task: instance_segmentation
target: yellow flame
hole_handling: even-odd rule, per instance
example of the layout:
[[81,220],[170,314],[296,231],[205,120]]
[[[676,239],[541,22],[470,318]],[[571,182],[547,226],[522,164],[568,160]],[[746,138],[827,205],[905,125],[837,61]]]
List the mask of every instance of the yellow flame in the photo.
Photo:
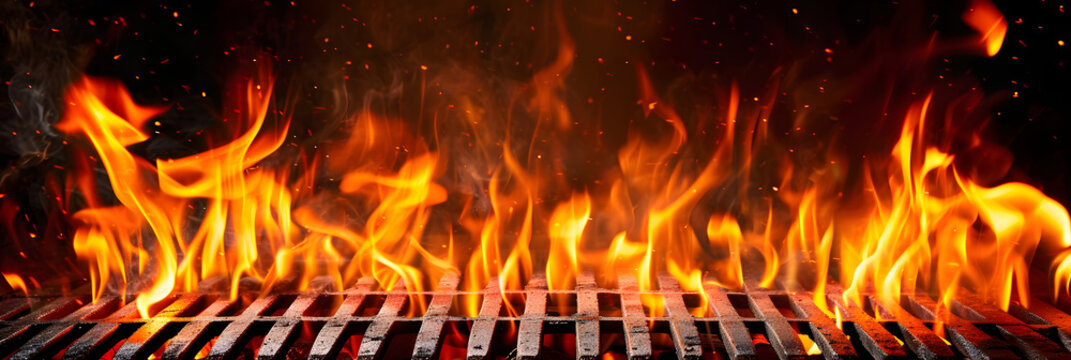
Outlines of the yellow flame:
[[821,355],[822,353],[821,349],[819,348],[817,343],[808,336],[804,334],[798,334],[799,339],[804,348],[806,348],[807,354],[812,356]]
[[987,0],[971,0],[970,7],[963,15],[963,20],[980,34],[980,41],[986,54],[991,57],[996,55],[1002,46],[1007,30],[1008,24],[1003,15],[993,3]]
[[[880,300],[895,304],[905,292],[937,290],[945,307],[966,287],[1006,310],[1013,296],[1029,301],[1027,274],[1036,250],[1059,252],[1050,268],[1055,296],[1071,290],[1071,221],[1065,208],[1036,188],[1018,182],[990,186],[956,167],[956,156],[926,128],[932,95],[908,109],[897,142],[882,156],[865,158],[860,194],[843,194],[845,169],[833,152],[827,165],[801,169],[790,160],[768,164],[759,161],[758,150],[774,147],[766,123],[775,94],[743,102],[739,84],[726,84],[717,113],[678,111],[673,98],[661,96],[644,65],[636,65],[638,119],[630,119],[626,141],[608,152],[612,168],[582,186],[564,175],[574,145],[554,140],[582,128],[565,100],[565,85],[577,52],[561,14],[561,4],[554,3],[552,36],[558,41],[548,64],[517,85],[523,106],[535,123],[520,124],[508,116],[501,124],[482,117],[487,111],[476,96],[460,98],[460,124],[433,124],[434,131],[462,131],[469,151],[448,146],[449,137],[426,139],[406,121],[364,108],[343,118],[337,138],[288,160],[289,104],[275,97],[273,77],[264,69],[237,81],[225,106],[221,132],[210,134],[206,150],[182,158],[146,160],[129,149],[151,138],[144,125],[167,108],[137,105],[119,82],[85,77],[68,88],[62,131],[85,138],[96,154],[84,156],[85,167],[103,166],[115,197],[97,193],[91,170],[75,174],[74,184],[85,196],[86,207],[75,213],[74,250],[88,265],[94,301],[111,288],[135,293],[140,314],[147,317],[149,306],[176,291],[193,291],[204,279],[224,278],[232,300],[253,283],[263,294],[282,286],[308,287],[314,278],[325,276],[339,289],[361,277],[372,277],[387,291],[404,285],[411,294],[409,316],[424,311],[426,284],[448,272],[462,272],[463,312],[473,317],[480,311],[480,291],[496,277],[507,314],[518,315],[506,292],[521,289],[536,269],[545,273],[550,290],[571,289],[580,271],[598,270],[601,279],[617,279],[618,274],[634,275],[641,291],[655,290],[659,273],[669,273],[687,290],[702,291],[704,280],[735,290],[756,279],[761,287],[787,286],[812,290],[816,305],[841,322],[840,306],[827,303],[826,282],[833,276],[847,286],[843,299],[860,303],[874,290]],[[963,19],[979,33],[987,55],[997,54],[1008,26],[997,8],[986,0],[975,0]],[[762,166],[775,166],[761,202],[753,198],[753,171]],[[641,297],[651,316],[663,313],[660,295]],[[531,139],[512,139],[514,130],[535,127]],[[712,200],[707,194],[732,194],[730,201]],[[450,177],[470,177],[472,183],[454,183]]]
[[11,273],[0,273],[0,274],[11,288],[17,291],[21,291],[24,295],[29,296],[29,289],[25,281],[19,275]]
[[738,289],[743,287],[743,280],[741,257],[741,246],[744,239],[739,226],[735,219],[727,215],[719,216],[711,216],[707,226],[707,235],[712,245],[717,249],[723,249],[726,259],[717,263],[713,269],[715,278],[719,280],[717,285],[728,288]]
[[549,221],[548,235],[550,240],[549,256],[547,260],[546,271],[548,289],[559,290],[571,289],[575,284],[576,272],[578,268],[577,250],[591,211],[590,198],[585,194],[573,196],[569,202],[559,205],[552,214]]

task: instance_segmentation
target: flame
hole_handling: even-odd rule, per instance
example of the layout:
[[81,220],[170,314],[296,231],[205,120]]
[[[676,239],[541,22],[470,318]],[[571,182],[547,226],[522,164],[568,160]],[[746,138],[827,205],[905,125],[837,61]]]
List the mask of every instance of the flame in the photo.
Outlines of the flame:
[[[579,273],[594,270],[602,281],[634,276],[641,291],[655,290],[659,274],[668,273],[686,290],[703,292],[705,282],[736,290],[755,285],[810,290],[818,307],[841,322],[840,306],[827,303],[827,280],[834,279],[847,286],[843,300],[860,303],[872,293],[887,304],[898,304],[904,293],[932,291],[946,308],[960,291],[971,291],[1007,310],[1012,297],[1026,303],[1030,297],[1027,275],[1036,252],[1058,253],[1050,267],[1054,296],[1071,291],[1071,221],[1064,206],[1024,183],[992,184],[966,168],[942,136],[927,125],[932,94],[909,108],[894,145],[857,163],[829,148],[826,154],[786,155],[795,149],[778,143],[767,123],[782,84],[774,79],[763,97],[746,95],[735,81],[717,86],[714,111],[668,96],[644,65],[636,65],[636,119],[606,124],[575,116],[566,87],[578,53],[558,3],[550,11],[554,26],[545,29],[554,53],[506,96],[518,107],[495,112],[484,91],[465,91],[444,109],[425,109],[423,87],[418,119],[410,121],[410,111],[389,111],[366,106],[338,117],[314,144],[298,144],[291,123],[293,104],[277,88],[267,60],[251,73],[236,75],[220,114],[221,129],[207,134],[204,149],[184,157],[148,159],[134,149],[154,138],[147,124],[170,107],[138,105],[119,82],[85,76],[67,89],[64,117],[57,127],[90,151],[78,152],[70,186],[83,195],[85,206],[70,216],[76,225],[72,242],[76,254],[88,267],[94,302],[107,292],[133,293],[141,316],[148,316],[148,307],[177,291],[195,291],[207,279],[221,279],[232,301],[245,290],[308,289],[316,278],[326,277],[337,290],[369,276],[387,291],[403,286],[411,295],[407,316],[421,315],[427,305],[422,290],[445,273],[461,273],[461,313],[478,316],[485,287],[496,278],[506,314],[518,316],[513,297],[537,271],[545,274],[550,290],[572,289]],[[976,0],[963,19],[978,32],[989,57],[999,52],[1008,25],[992,3]],[[618,144],[588,136],[625,123]],[[640,296],[652,317],[664,313],[661,296]],[[93,173],[99,167],[107,174],[112,193],[98,191]],[[588,155],[604,162],[586,174],[573,162]],[[846,194],[845,174],[859,174],[859,191]],[[796,115],[795,130],[801,130],[806,110]],[[420,77],[438,68],[423,66]],[[579,180],[577,171],[595,180]]]
[[[98,298],[114,283],[129,284],[133,275],[152,275],[152,285],[135,290],[140,312],[177,289],[194,290],[201,279],[228,277],[230,297],[237,298],[242,279],[254,279],[267,292],[285,278],[297,276],[299,288],[307,287],[314,276],[327,275],[339,289],[359,276],[372,276],[388,290],[401,284],[418,293],[431,274],[467,269],[465,288],[476,293],[490,278],[500,277],[500,290],[519,289],[531,273],[534,260],[530,249],[544,180],[532,173],[503,145],[504,160],[489,182],[490,211],[481,217],[469,208],[458,219],[479,241],[466,265],[456,263],[453,235],[444,242],[445,254],[422,242],[433,207],[448,200],[447,190],[436,181],[443,158],[438,152],[418,150],[397,159],[401,165],[391,172],[361,160],[363,154],[375,154],[385,145],[379,135],[392,125],[367,113],[353,118],[355,130],[342,147],[341,158],[358,163],[333,162],[326,167],[342,171],[336,194],[368,206],[365,223],[355,228],[329,210],[341,205],[300,189],[310,178],[259,165],[281,147],[288,121],[284,115],[269,125],[271,79],[247,81],[235,106],[240,117],[234,138],[205,152],[177,159],[158,159],[155,165],[132,154],[126,147],[149,138],[138,128],[164,108],[136,106],[120,86],[106,80],[85,78],[68,91],[69,108],[60,129],[87,136],[99,155],[120,205],[110,206],[92,196],[89,207],[73,215],[82,225],[74,235],[75,250],[90,264],[94,298]],[[838,261],[846,298],[860,301],[864,289],[877,288],[883,300],[894,303],[900,294],[929,283],[946,295],[967,284],[1005,309],[1014,291],[1024,303],[1029,297],[1026,275],[1032,253],[1043,242],[1059,248],[1071,247],[1067,210],[1034,188],[1017,182],[986,188],[964,177],[954,168],[954,156],[925,144],[924,126],[929,97],[910,111],[884,171],[875,162],[866,168],[872,197],[866,217],[839,216],[823,196],[831,191],[819,183],[798,195],[783,188],[782,199],[797,206],[783,249],[777,250],[772,206],[766,211],[764,225],[745,231],[734,214],[711,214],[705,232],[709,246],[702,246],[688,219],[704,194],[724,181],[734,134],[729,124],[711,157],[698,173],[684,171],[679,152],[687,138],[682,122],[668,105],[649,106],[653,114],[663,118],[672,135],[659,143],[635,136],[619,151],[620,177],[605,196],[579,192],[557,204],[546,219],[547,249],[545,272],[551,289],[571,289],[580,268],[595,267],[605,273],[633,272],[643,290],[655,288],[654,273],[669,272],[687,289],[701,289],[705,271],[722,287],[741,288],[745,280],[744,253],[755,250],[763,261],[759,286],[771,287],[783,264],[789,279],[812,278],[816,305],[828,312],[823,284]],[[616,232],[603,251],[592,251],[586,229],[596,208],[608,216]],[[1071,276],[1071,264],[1065,251],[1053,265],[1056,291],[1066,288]],[[186,214],[197,204],[204,207],[200,223],[188,223]],[[478,296],[465,299],[465,313],[478,314]],[[648,310],[658,314],[662,307],[657,297],[644,297]],[[423,311],[424,298],[416,295],[411,312]],[[728,103],[740,102],[734,86]],[[87,188],[93,182],[84,176],[77,182]],[[726,117],[738,116],[736,107],[730,106]],[[640,69],[641,88],[647,88],[644,72]],[[714,257],[701,259],[706,247]]]
[[841,309],[840,306],[834,306],[834,315],[835,323],[837,328],[842,330],[844,329],[843,324],[843,316],[840,309]]
[[570,289],[574,286],[578,268],[577,251],[583,233],[591,213],[590,198],[586,195],[574,195],[571,200],[558,206],[551,215],[549,222],[548,236],[550,241],[550,247],[546,265],[547,284],[549,289],[556,290],[563,290]]
[[780,264],[777,249],[774,244],[773,235],[773,207],[769,206],[769,211],[766,220],[766,225],[761,237],[761,243],[755,247],[759,252],[764,261],[763,275],[759,284],[763,288],[773,288],[774,282],[778,273]]
[[29,289],[25,281],[19,275],[11,273],[0,273],[0,277],[1,275],[7,283],[13,290],[20,291],[26,296],[29,296]]
[[707,233],[712,246],[722,249],[722,253],[726,254],[726,258],[714,267],[714,277],[719,280],[717,285],[728,288],[742,288],[744,282],[742,273],[741,252],[740,248],[743,242],[743,236],[736,220],[728,215],[719,216],[712,216],[707,226]]
[[[162,112],[164,108],[141,107],[133,103],[128,92],[117,82],[84,78],[67,92],[66,97],[68,104],[64,119],[57,127],[68,132],[79,132],[88,137],[97,151],[109,177],[115,195],[123,207],[104,208],[95,214],[80,212],[90,226],[79,229],[74,238],[75,252],[96,264],[94,278],[94,301],[99,298],[107,285],[109,271],[125,273],[126,264],[134,255],[143,260],[149,255],[147,250],[131,241],[140,242],[140,222],[148,225],[155,239],[157,264],[156,276],[152,286],[137,295],[136,301],[141,315],[146,317],[148,305],[162,299],[174,288],[177,259],[174,246],[175,229],[169,221],[169,213],[181,204],[159,198],[146,176],[154,169],[146,160],[134,157],[125,147],[145,140],[149,137],[138,128],[152,117]],[[142,265],[138,272],[146,270]]]
[[1009,25],[1003,15],[993,3],[987,0],[971,0],[969,9],[963,15],[963,20],[971,27],[980,34],[979,42],[982,46],[986,54],[991,57],[996,55],[1001,48]]
[[[1024,304],[1030,297],[1027,278],[1030,260],[1038,247],[1065,247],[1068,242],[1068,216],[1065,209],[1033,187],[1019,183],[1009,183],[990,188],[979,185],[961,175],[953,165],[953,156],[925,143],[924,124],[931,98],[912,108],[905,120],[901,137],[893,149],[889,170],[888,193],[874,192],[874,203],[870,214],[848,228],[861,229],[840,234],[842,281],[850,285],[844,296],[860,303],[862,290],[870,288],[877,290],[882,301],[888,304],[897,304],[902,293],[915,291],[925,284],[937,290],[943,303],[948,306],[958,289],[967,287],[1007,311],[1013,292]],[[878,176],[873,176],[870,183],[878,184]],[[1067,278],[1057,274],[1057,281]]]
[[[67,91],[68,106],[63,122],[56,127],[69,133],[85,135],[99,155],[120,206],[109,206],[90,196],[90,207],[73,215],[81,224],[72,240],[77,254],[90,263],[94,301],[116,283],[124,293],[133,276],[154,276],[150,286],[134,289],[140,315],[147,316],[147,307],[177,290],[194,290],[201,279],[228,277],[230,298],[237,299],[244,278],[260,283],[265,292],[295,274],[299,274],[298,288],[304,288],[318,275],[328,275],[338,288],[360,276],[374,276],[387,289],[403,282],[411,291],[421,290],[424,273],[408,263],[422,253],[431,266],[446,271],[453,266],[423,248],[420,242],[429,207],[445,200],[445,190],[432,182],[438,158],[433,151],[411,157],[393,174],[355,166],[342,175],[337,192],[376,203],[361,230],[344,226],[346,220],[322,215],[319,211],[296,205],[296,200],[311,198],[297,186],[311,181],[303,175],[293,182],[288,168],[266,168],[260,164],[280,148],[287,133],[289,119],[272,115],[272,76],[263,72],[247,79],[238,88],[236,99],[231,106],[238,118],[232,120],[236,136],[209,150],[178,159],[158,159],[154,164],[131,153],[126,147],[149,139],[140,127],[167,108],[137,106],[118,82],[85,77]],[[345,145],[351,149],[382,147],[371,134],[360,133]],[[94,193],[89,173],[77,181],[85,193]],[[189,223],[189,215],[200,208],[203,214],[199,222]],[[413,301],[415,312],[424,306],[422,297]],[[354,120],[372,126],[373,120],[366,117]],[[152,232],[148,237],[142,230],[146,227]]]
[[803,334],[798,334],[799,339],[804,348],[806,348],[807,355],[815,356],[823,354],[818,345],[810,336]]

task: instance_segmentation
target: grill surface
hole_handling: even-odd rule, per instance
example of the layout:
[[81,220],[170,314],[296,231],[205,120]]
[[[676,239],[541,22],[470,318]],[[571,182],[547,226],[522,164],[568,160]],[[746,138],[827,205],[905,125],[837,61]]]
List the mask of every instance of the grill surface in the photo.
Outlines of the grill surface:
[[[810,356],[833,358],[1071,358],[1071,317],[1038,299],[1027,309],[1013,303],[1008,313],[965,295],[952,304],[948,320],[934,332],[936,301],[924,294],[905,295],[901,307],[885,307],[869,296],[865,309],[839,301],[840,288],[830,286],[828,299],[842,316],[841,323],[818,309],[810,294],[768,290],[752,285],[743,292],[731,292],[709,284],[702,293],[683,291],[672,277],[660,276],[660,290],[640,292],[634,277],[620,276],[616,289],[601,289],[590,274],[581,274],[573,291],[549,291],[545,279],[537,274],[522,291],[500,293],[497,281],[491,281],[481,293],[458,292],[458,275],[444,275],[434,292],[410,293],[401,285],[390,291],[375,290],[371,279],[363,279],[346,291],[321,290],[259,298],[244,306],[213,294],[183,294],[158,304],[153,317],[142,320],[134,304],[113,296],[88,304],[84,297],[10,298],[0,300],[0,358],[131,359],[158,357],[169,359],[204,357],[216,359],[247,358],[267,359],[402,358],[428,359],[444,357],[537,359],[571,357],[592,360],[612,351],[630,359],[665,358],[695,359],[704,358],[800,358]],[[472,318],[457,314],[460,296],[480,296],[479,316]],[[647,296],[660,297],[665,309],[653,318],[640,300]],[[416,295],[426,300],[426,312],[407,317],[408,302]],[[450,338],[454,351],[444,351],[445,338]],[[519,315],[509,316],[507,304],[518,310]],[[812,339],[821,355],[807,347]]]

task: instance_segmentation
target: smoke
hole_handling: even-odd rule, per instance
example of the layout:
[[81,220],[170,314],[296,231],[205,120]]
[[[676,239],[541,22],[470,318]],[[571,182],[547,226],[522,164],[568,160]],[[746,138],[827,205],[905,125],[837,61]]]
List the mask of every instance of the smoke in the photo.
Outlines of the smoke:
[[[44,273],[77,272],[68,242],[63,237],[68,224],[62,213],[69,195],[62,190],[63,169],[71,165],[66,163],[63,138],[52,127],[60,118],[62,93],[88,52],[73,43],[76,32],[70,31],[71,17],[66,14],[70,6],[49,1],[38,2],[0,1],[0,53],[4,57],[0,69],[0,91],[7,92],[0,102],[0,182],[0,226],[5,242],[0,243],[0,263],[5,271],[17,270],[32,281]],[[25,261],[44,258],[64,259],[57,261]]]
[[33,166],[54,154],[58,149],[59,134],[51,128],[59,117],[57,102],[76,68],[74,59],[85,53],[70,43],[65,34],[58,34],[70,20],[64,13],[57,13],[45,18],[19,2],[11,1],[0,5],[0,22],[6,39],[4,73],[7,77],[6,85],[8,103],[0,107],[0,116],[4,117],[0,125],[0,149],[5,155],[16,157],[15,169],[5,169],[5,175],[12,171]]

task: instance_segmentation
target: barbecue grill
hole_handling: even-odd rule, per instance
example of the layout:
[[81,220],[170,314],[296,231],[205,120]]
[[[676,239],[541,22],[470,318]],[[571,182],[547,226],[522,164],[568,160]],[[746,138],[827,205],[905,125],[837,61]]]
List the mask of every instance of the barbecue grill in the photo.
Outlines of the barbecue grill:
[[[165,358],[256,359],[412,358],[429,359],[453,356],[442,351],[447,336],[463,339],[466,359],[544,359],[561,358],[594,359],[615,354],[631,359],[780,358],[824,357],[829,358],[1068,358],[1070,316],[1036,298],[1028,310],[1014,302],[1007,313],[970,296],[960,296],[949,309],[951,316],[935,332],[937,301],[925,294],[905,294],[900,307],[885,306],[870,295],[864,307],[838,300],[840,289],[831,285],[828,298],[835,315],[821,311],[809,293],[766,289],[750,283],[741,291],[729,291],[708,283],[702,291],[684,291],[672,276],[659,276],[657,291],[639,291],[635,277],[620,276],[614,288],[600,287],[591,274],[581,274],[573,291],[548,291],[545,278],[537,274],[529,280],[524,290],[501,293],[494,279],[478,295],[483,298],[478,317],[460,316],[454,308],[458,297],[475,294],[457,291],[459,277],[448,273],[431,292],[408,292],[403,284],[390,291],[375,289],[375,281],[368,277],[341,291],[316,287],[311,291],[264,296],[244,305],[219,294],[182,294],[157,304],[150,319],[141,318],[134,303],[123,304],[120,297],[110,295],[90,303],[83,296],[9,297],[0,302],[0,351],[12,359],[44,358],[87,359],[110,357],[117,359]],[[661,297],[665,313],[653,318],[640,300],[643,295]],[[405,316],[413,295],[431,299],[422,315]],[[512,316],[504,310],[504,299],[524,298],[516,307],[519,314]],[[556,335],[571,341],[546,341]],[[513,331],[517,342],[507,341]]]

